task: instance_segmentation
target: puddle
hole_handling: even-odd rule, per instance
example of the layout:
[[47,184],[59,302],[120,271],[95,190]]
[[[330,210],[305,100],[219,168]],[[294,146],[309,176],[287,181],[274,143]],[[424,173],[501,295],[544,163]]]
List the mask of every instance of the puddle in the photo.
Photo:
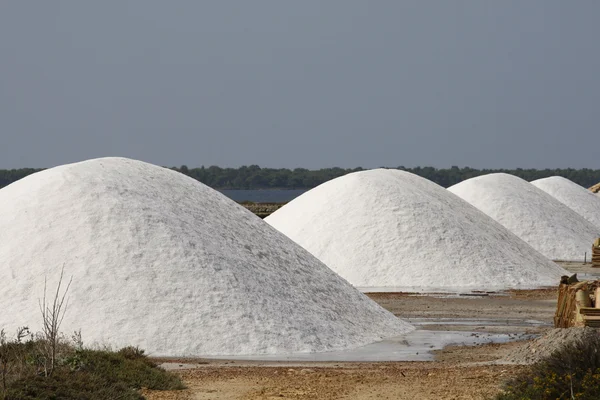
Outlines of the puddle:
[[[493,291],[485,292],[473,291],[475,292],[449,293],[442,293],[438,292],[426,293],[427,292],[419,293],[408,293],[407,296],[412,297],[430,297],[442,299],[457,298],[471,299],[475,299],[493,296],[494,297],[508,297],[511,295],[507,292],[497,292]],[[369,293],[374,293],[372,292],[366,292]]]
[[327,361],[350,362],[406,361],[434,361],[434,356],[430,351],[443,349],[447,345],[467,345],[471,346],[488,343],[505,343],[513,341],[530,339],[539,336],[528,334],[495,334],[474,332],[416,330],[408,334],[349,350],[319,353],[304,353],[281,355],[233,356],[209,357],[215,359],[256,361],[298,361],[323,362]]
[[600,276],[600,270],[599,272],[589,273],[577,273],[577,277],[579,281],[584,281],[588,280],[590,281],[597,280]]
[[494,293],[505,291],[506,287],[486,288],[483,291],[481,287],[429,287],[425,288],[417,286],[390,286],[388,287],[357,287],[357,289],[364,293],[410,293],[424,295],[457,295],[461,294],[488,293]]
[[389,287],[357,287],[357,289],[364,293],[403,293],[418,296],[429,296],[442,298],[451,297],[462,297],[466,298],[470,297],[503,296],[509,295],[508,291],[513,290],[530,290],[556,288],[547,286],[541,287],[521,287],[517,288],[495,287],[484,288],[478,287],[429,287],[425,289],[421,287],[409,287],[391,286]]
[[464,326],[500,326],[523,327],[539,327],[552,326],[553,323],[535,320],[511,319],[499,319],[465,318],[402,318],[405,320],[416,326],[441,325]]

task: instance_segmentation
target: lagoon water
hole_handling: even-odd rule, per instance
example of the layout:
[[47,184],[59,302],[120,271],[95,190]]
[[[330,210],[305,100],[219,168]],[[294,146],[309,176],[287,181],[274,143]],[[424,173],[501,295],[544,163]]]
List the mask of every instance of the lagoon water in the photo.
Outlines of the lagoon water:
[[258,203],[282,203],[290,201],[307,191],[307,189],[266,189],[264,190],[218,190],[222,193],[233,200],[238,202],[247,201]]

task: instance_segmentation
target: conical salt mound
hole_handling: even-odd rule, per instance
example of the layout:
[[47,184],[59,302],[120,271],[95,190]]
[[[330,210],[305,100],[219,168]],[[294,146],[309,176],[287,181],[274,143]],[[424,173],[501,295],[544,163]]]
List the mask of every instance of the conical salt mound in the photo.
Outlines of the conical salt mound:
[[356,347],[411,330],[411,326],[397,318],[366,297],[304,250],[249,212],[207,186],[174,171],[137,161],[118,158],[105,158],[53,168],[30,176],[0,190],[0,305],[0,326],[12,333],[19,325],[41,330],[38,300],[43,296],[44,276],[48,276],[48,292],[51,300],[63,266],[66,279],[73,278],[68,294],[68,306],[61,330],[68,333],[81,328],[84,341],[89,345],[140,346],[154,355],[177,356],[264,354],[324,351]]
[[549,194],[582,216],[587,220],[596,226],[600,228],[600,198],[581,186],[563,177],[557,176],[541,179],[531,182],[535,186]]
[[594,240],[600,233],[600,229],[593,225],[580,215],[547,193],[526,181],[513,175],[497,173],[469,179],[453,186],[448,189],[486,213],[547,257],[554,260],[584,261],[586,251],[589,253]]
[[557,284],[562,274],[566,272],[475,208],[431,181],[403,171],[379,169],[349,174],[327,182],[305,193],[266,218],[267,222],[304,247],[355,286],[366,288],[416,287],[425,290],[476,288],[480,289],[527,288]]

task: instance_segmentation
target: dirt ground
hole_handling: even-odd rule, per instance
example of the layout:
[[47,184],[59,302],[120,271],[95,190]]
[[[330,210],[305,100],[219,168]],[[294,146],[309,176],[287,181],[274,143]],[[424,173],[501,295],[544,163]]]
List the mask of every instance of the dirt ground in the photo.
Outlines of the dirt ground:
[[[584,263],[576,262],[556,262],[564,268],[572,272],[572,273],[585,274],[585,275],[595,277],[596,280],[600,275],[600,268],[593,268],[591,262]],[[590,254],[587,255],[589,261]]]
[[499,294],[458,295],[450,296],[419,295],[396,293],[373,293],[368,295],[382,306],[396,315],[409,321],[418,326],[422,322],[427,322],[426,330],[462,330],[498,333],[513,333],[517,332],[538,333],[543,331],[546,327],[533,324],[534,321],[552,325],[556,302],[556,289],[543,289],[530,291],[515,291]]
[[255,367],[249,366],[229,367],[206,367],[180,372],[189,388],[181,392],[145,392],[146,396],[151,399],[349,399],[482,399],[497,393],[501,380],[525,367],[487,366],[464,366],[441,363],[420,363],[370,363],[301,367]]

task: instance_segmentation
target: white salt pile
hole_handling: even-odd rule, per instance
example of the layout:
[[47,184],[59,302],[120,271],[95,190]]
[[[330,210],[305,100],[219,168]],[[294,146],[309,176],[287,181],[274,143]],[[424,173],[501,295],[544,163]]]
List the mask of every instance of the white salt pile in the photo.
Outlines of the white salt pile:
[[547,257],[554,260],[584,261],[586,251],[589,253],[594,240],[600,233],[600,229],[559,201],[542,190],[522,179],[515,176],[498,173],[472,178],[455,185],[448,189],[475,206],[496,220]]
[[600,198],[588,190],[564,177],[556,176],[541,179],[531,182],[535,186],[549,194],[582,216],[587,220],[596,226],[600,228]]
[[0,190],[0,303],[0,327],[12,333],[19,326],[42,329],[38,300],[43,296],[44,278],[48,278],[49,294],[53,295],[63,265],[66,278],[72,277],[68,306],[62,327],[64,333],[80,329],[87,345],[140,346],[156,356],[182,356],[268,354],[325,351],[352,348],[410,331],[412,327],[377,305],[301,248],[248,211],[214,190],[174,171],[137,161],[119,158],[106,158],[58,167],[32,175]]
[[305,193],[266,218],[267,222],[304,247],[352,284],[362,288],[417,288],[421,290],[456,289],[484,289],[529,288],[556,284],[566,272],[480,211],[431,181],[403,171],[378,169],[350,174],[327,182]]

